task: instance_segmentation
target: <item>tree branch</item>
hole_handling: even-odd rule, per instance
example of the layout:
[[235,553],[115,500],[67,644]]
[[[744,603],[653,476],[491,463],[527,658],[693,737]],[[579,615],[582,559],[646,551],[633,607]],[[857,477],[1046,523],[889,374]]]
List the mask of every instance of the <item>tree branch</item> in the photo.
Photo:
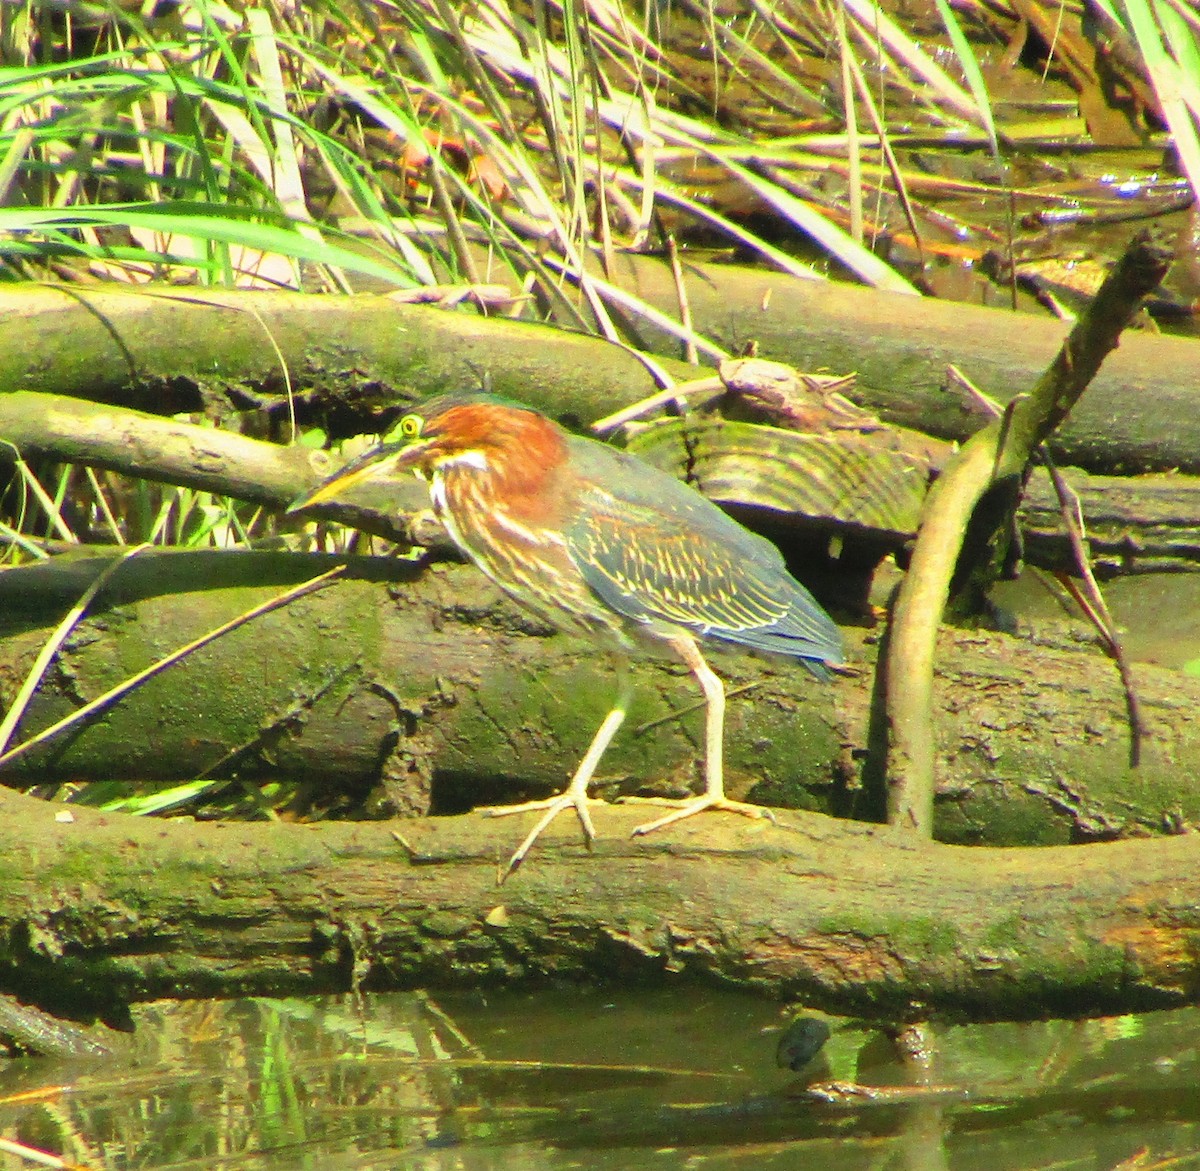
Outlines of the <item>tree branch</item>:
[[958,555],[975,506],[988,488],[1020,477],[1033,452],[1066,417],[1144,297],[1163,278],[1171,253],[1152,246],[1143,235],[1130,246],[1029,396],[1013,402],[1003,416],[982,428],[944,469],[929,493],[912,559],[896,600],[886,668],[889,820],[925,835],[931,834],[934,790],[933,667],[936,639]]

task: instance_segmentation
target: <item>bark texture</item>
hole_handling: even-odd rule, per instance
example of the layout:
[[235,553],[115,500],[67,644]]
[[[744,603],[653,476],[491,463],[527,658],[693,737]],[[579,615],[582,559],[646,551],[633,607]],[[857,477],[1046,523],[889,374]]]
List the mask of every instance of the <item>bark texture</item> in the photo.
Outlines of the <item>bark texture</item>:
[[[120,778],[167,782],[207,775],[255,781],[292,778],[358,799],[370,788],[402,812],[454,812],[560,788],[581,756],[612,697],[612,672],[593,647],[537,627],[470,567],[440,563],[432,568],[361,558],[347,580],[248,624],[155,678],[79,731],[69,732],[0,769],[0,779],[22,784]],[[1147,665],[1136,671],[1150,730],[1142,767],[1130,771],[1122,694],[1113,664],[1085,645],[1053,646],[984,631],[945,631],[939,651],[936,718],[939,749],[936,833],[946,841],[1044,845],[1177,829],[1200,821],[1200,681]],[[763,803],[869,818],[882,814],[880,759],[872,725],[873,640],[850,631],[854,673],[823,687],[796,665],[716,652],[712,660],[732,691],[727,721],[727,778],[732,793]],[[108,593],[70,639],[20,727],[23,739],[177,647],[334,562],[294,555],[148,552],[122,567]],[[629,719],[600,768],[612,791],[634,792],[651,782],[679,791],[698,783],[703,739],[697,687],[685,670],[665,659],[636,664],[637,698]],[[50,564],[0,573],[0,706],[9,702],[49,629],[96,574],[99,561],[56,559]],[[515,823],[497,823],[497,842],[519,841]]]
[[350,987],[478,985],[567,979],[696,980],[797,998],[832,1009],[897,1018],[944,1012],[994,1019],[1053,1013],[1119,1012],[1184,1003],[1200,992],[1200,837],[1036,850],[982,850],[915,842],[892,832],[793,812],[782,827],[701,817],[657,837],[631,842],[626,835],[641,815],[625,809],[600,810],[600,842],[589,856],[566,826],[550,832],[534,857],[504,888],[496,889],[497,825],[478,817],[421,820],[405,825],[402,843],[380,824],[216,825],[139,820],[78,810],[66,821],[59,807],[0,791],[0,988],[43,1004],[83,1010],[143,997],[315,992]]
[[[486,373],[497,392],[545,409],[566,422],[587,423],[653,391],[651,376],[633,355],[597,339],[464,312],[397,304],[387,298],[215,292],[138,295],[102,289],[60,291],[39,286],[0,291],[9,342],[0,356],[0,394],[22,389],[58,393],[169,413],[200,410],[219,416],[266,400],[282,407],[287,387],[274,346],[282,354],[300,404],[351,430],[382,404],[478,385]],[[855,399],[893,422],[958,440],[978,429],[978,418],[947,385],[946,366],[955,362],[982,390],[1003,402],[1033,385],[1067,333],[1066,324],[1036,316],[886,293],[833,282],[808,282],[761,270],[689,263],[684,270],[694,324],[734,352],[755,339],[762,355],[808,370],[858,371]],[[1054,446],[1056,459],[1095,471],[1172,470],[1200,473],[1200,416],[1193,408],[1190,388],[1200,382],[1200,353],[1189,339],[1131,334],[1107,364]],[[677,294],[669,267],[652,258],[621,255],[617,279],[667,313],[677,313]],[[635,341],[662,355],[677,354],[678,342],[645,326],[630,326]],[[665,355],[663,368],[682,381],[696,370]]]

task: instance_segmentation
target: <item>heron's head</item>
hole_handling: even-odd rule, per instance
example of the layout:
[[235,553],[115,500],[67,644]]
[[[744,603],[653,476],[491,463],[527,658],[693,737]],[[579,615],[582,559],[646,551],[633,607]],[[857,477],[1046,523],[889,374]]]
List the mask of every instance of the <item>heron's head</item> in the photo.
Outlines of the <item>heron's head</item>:
[[428,479],[451,468],[468,469],[503,479],[536,480],[567,455],[562,433],[554,423],[533,409],[485,395],[440,397],[401,417],[379,444],[356,457],[289,506],[289,513],[341,498],[356,485],[394,481],[412,472]]

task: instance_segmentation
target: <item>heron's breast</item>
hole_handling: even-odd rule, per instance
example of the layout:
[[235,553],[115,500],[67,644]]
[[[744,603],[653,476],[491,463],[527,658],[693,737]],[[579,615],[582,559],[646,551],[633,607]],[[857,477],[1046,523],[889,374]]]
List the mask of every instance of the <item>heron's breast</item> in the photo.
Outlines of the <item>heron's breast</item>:
[[433,508],[456,545],[493,581],[523,605],[554,626],[579,633],[600,634],[623,641],[623,621],[595,596],[570,555],[565,535],[554,525],[540,524],[511,510],[491,491],[485,479],[449,472],[435,472],[429,481]]

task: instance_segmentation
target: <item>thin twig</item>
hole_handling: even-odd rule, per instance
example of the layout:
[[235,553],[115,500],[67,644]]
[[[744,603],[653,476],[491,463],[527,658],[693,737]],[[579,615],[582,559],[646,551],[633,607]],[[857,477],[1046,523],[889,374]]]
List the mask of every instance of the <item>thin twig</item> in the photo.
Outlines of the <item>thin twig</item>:
[[1142,718],[1139,698],[1128,659],[1112,616],[1091,568],[1091,555],[1078,496],[1064,478],[1044,446],[1038,454],[1053,483],[1066,524],[1068,537],[1083,585],[1080,589],[1070,577],[1062,582],[1101,633],[1109,654],[1116,662],[1123,687],[1130,730],[1130,767],[1135,768],[1140,764],[1142,738],[1147,730]]
[[696,348],[694,323],[674,235],[669,233],[666,237],[666,250],[676,290],[681,322],[685,331],[685,360],[692,365],[699,365],[698,353]]
[[990,420],[1000,416],[1002,409],[998,401],[981,390],[954,364],[949,364],[946,369],[947,390],[956,389],[963,392],[964,403],[972,413]]
[[695,395],[724,390],[724,384],[718,376],[710,376],[670,386],[619,410],[593,423],[592,430],[598,434],[606,433],[653,412],[673,401]]
[[4,752],[35,691],[54,657],[99,591],[105,586],[119,568],[150,545],[140,544],[129,549],[121,556],[115,558],[100,572],[42,647],[9,709],[0,725],[0,755]]
[[345,571],[346,566],[338,566],[256,606],[187,644],[134,675],[54,724],[0,756],[0,768],[23,755],[33,747],[50,739],[101,710],[193,652],[255,618],[287,604],[324,586],[331,579]]
[[[632,730],[633,736],[639,736],[647,731],[660,725],[679,720],[688,715],[703,709],[707,706],[707,701],[702,699],[643,723]],[[727,691],[725,697],[728,700],[747,693],[762,685],[760,680]]]

